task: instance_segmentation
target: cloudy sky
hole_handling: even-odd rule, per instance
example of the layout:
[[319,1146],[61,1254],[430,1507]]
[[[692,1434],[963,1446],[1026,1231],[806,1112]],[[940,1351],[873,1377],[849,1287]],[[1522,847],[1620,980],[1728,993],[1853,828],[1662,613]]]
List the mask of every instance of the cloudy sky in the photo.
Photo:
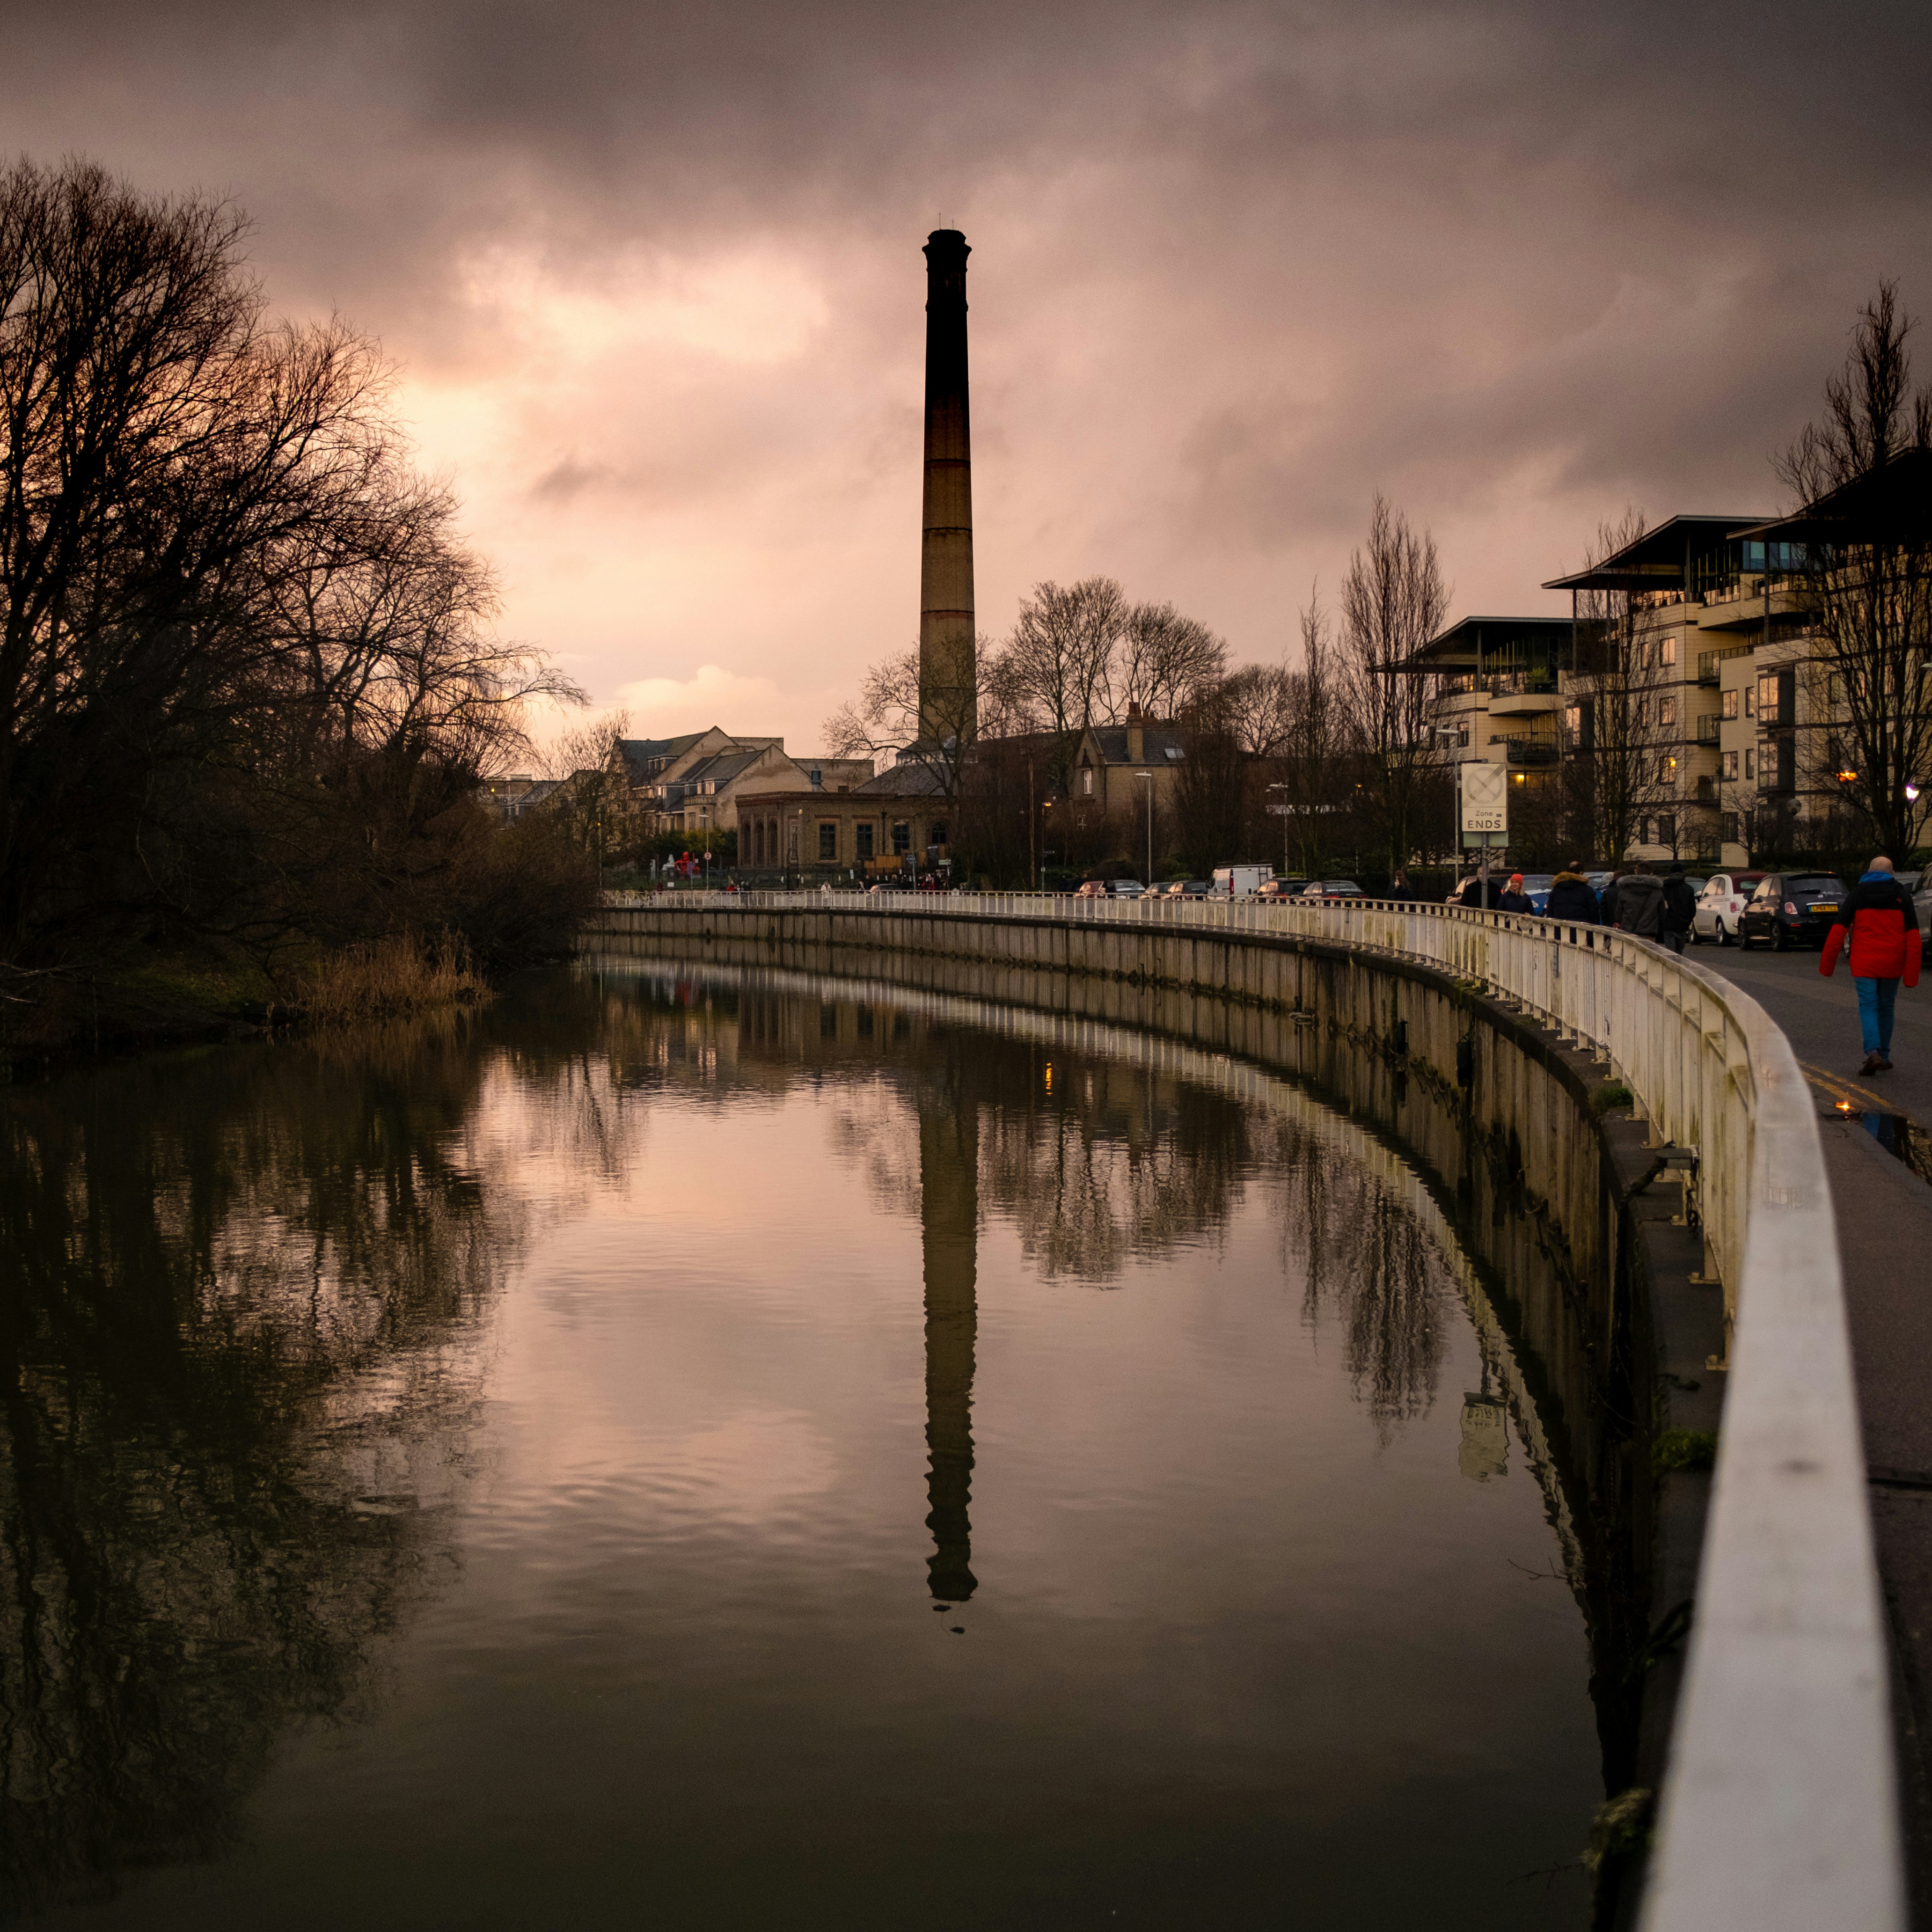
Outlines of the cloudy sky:
[[0,146],[47,160],[80,152],[154,189],[217,190],[252,212],[255,265],[285,311],[349,315],[402,365],[401,403],[428,466],[452,473],[505,588],[505,629],[544,644],[595,696],[653,734],[718,722],[808,749],[866,664],[916,638],[924,235],[942,216],[970,238],[979,604],[982,629],[1002,632],[1030,584],[1102,572],[1212,622],[1244,659],[1280,659],[1312,584],[1335,584],[1378,486],[1438,538],[1459,612],[1560,610],[1539,581],[1575,564],[1598,521],[1623,510],[1758,514],[1778,502],[1766,458],[1812,412],[1859,302],[1888,274],[1914,310],[1932,311],[1932,17],[1923,4],[671,4],[611,0],[100,4],[3,0]]

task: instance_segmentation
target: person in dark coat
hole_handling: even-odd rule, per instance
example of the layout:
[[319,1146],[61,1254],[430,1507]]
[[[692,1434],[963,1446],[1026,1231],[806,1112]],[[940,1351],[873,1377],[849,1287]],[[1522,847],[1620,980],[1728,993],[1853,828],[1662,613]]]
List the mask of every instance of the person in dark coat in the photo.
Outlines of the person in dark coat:
[[1402,903],[1415,902],[1419,896],[1407,880],[1406,872],[1398,869],[1393,875],[1384,897],[1389,902]]
[[1827,977],[1833,974],[1839,954],[1849,938],[1849,961],[1858,1002],[1865,1060],[1861,1071],[1864,1076],[1893,1069],[1889,1052],[1896,997],[1901,979],[1908,988],[1918,984],[1922,943],[1912,898],[1896,878],[1890,859],[1875,857],[1852,892],[1844,898],[1821,954],[1820,971]]
[[1648,862],[1639,860],[1630,873],[1614,881],[1612,890],[1615,896],[1614,922],[1623,930],[1653,940],[1660,938],[1663,896],[1661,883],[1651,872]]
[[1669,868],[1662,889],[1659,924],[1659,940],[1674,952],[1681,954],[1694,920],[1696,899],[1684,875],[1682,863],[1674,862]]
[[1510,875],[1498,901],[1498,909],[1508,912],[1520,914],[1533,913],[1534,908],[1532,902],[1523,890],[1523,875],[1519,872]]
[[1500,881],[1492,876],[1488,882],[1486,902],[1484,896],[1483,878],[1479,872],[1472,874],[1460,890],[1457,902],[1466,906],[1480,910],[1486,904],[1490,909],[1498,909],[1502,893]]
[[1549,919],[1594,925],[1599,922],[1600,910],[1597,893],[1582,874],[1582,862],[1576,862],[1568,869],[1557,874],[1546,904],[1544,916]]

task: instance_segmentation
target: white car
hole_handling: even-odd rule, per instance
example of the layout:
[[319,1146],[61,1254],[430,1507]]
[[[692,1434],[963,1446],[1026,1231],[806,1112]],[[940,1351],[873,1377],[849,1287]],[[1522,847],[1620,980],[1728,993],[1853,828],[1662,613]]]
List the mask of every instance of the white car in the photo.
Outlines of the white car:
[[1722,946],[1738,943],[1742,916],[1744,905],[1766,875],[1761,870],[1712,874],[1697,898],[1689,938],[1693,944],[1709,940]]

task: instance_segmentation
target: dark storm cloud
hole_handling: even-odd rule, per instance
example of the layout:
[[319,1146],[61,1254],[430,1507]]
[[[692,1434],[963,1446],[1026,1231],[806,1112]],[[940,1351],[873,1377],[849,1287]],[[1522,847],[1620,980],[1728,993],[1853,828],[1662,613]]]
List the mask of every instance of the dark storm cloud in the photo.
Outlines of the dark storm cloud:
[[[1523,4],[624,5],[606,0],[290,8],[148,4],[13,10],[0,94],[9,140],[40,155],[85,150],[146,184],[231,190],[257,215],[256,257],[276,296],[296,308],[346,307],[429,383],[466,384],[464,422],[494,410],[489,460],[459,481],[514,543],[595,543],[587,519],[692,515],[664,544],[700,548],[733,516],[773,554],[853,542],[828,568],[854,568],[874,537],[896,543],[917,384],[917,242],[941,208],[972,235],[984,614],[997,627],[1030,579],[1109,568],[1190,603],[1253,652],[1273,649],[1287,586],[1334,574],[1378,485],[1436,527],[1473,601],[1521,604],[1622,506],[1757,510],[1774,500],[1766,458],[1810,412],[1858,302],[1890,273],[1915,308],[1932,308],[1932,148],[1924,5],[1586,8]],[[708,355],[703,320],[584,362],[574,389],[546,364],[684,274],[742,272],[742,299],[824,310],[782,356]],[[864,658],[905,640],[870,607],[814,654],[848,682]],[[880,554],[878,612],[910,599],[910,548]],[[761,622],[749,604],[732,620],[730,668],[782,674],[749,644]],[[632,624],[626,648],[660,649],[658,632]],[[692,313],[728,312],[715,287]]]

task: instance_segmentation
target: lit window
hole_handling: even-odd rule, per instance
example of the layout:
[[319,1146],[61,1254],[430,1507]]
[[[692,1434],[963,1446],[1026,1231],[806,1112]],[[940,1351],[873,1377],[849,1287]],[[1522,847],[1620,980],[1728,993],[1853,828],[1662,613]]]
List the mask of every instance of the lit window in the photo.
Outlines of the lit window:
[[1666,667],[1674,666],[1678,660],[1678,640],[1673,635],[1663,639],[1659,644],[1659,663]]
[[1080,789],[1083,796],[1091,796],[1094,790],[1094,772],[1091,767],[1082,767],[1080,772]]

